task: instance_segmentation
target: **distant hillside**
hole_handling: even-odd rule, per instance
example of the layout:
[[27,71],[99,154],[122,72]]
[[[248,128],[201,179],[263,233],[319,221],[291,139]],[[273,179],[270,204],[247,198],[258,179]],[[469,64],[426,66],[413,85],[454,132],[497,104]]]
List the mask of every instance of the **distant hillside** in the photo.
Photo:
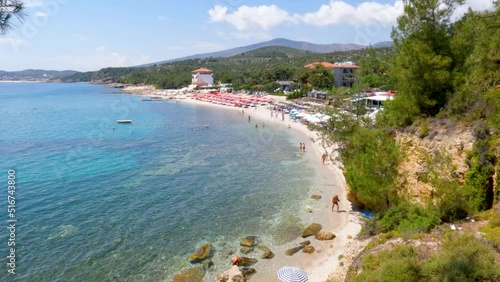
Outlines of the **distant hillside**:
[[0,70],[0,80],[15,80],[38,81],[43,81],[70,76],[79,72],[71,70],[58,71],[54,70],[29,69],[26,70],[9,72]]
[[[202,59],[212,57],[229,57],[233,56],[264,47],[273,46],[278,46],[319,53],[329,53],[339,51],[358,50],[369,47],[367,46],[355,44],[341,44],[337,43],[329,44],[317,44],[301,41],[296,41],[280,38],[268,41],[250,45],[215,52],[198,54],[180,58],[152,63],[142,66],[150,66],[156,64],[162,64],[170,62],[187,60],[192,59]],[[375,48],[388,47],[392,45],[392,42],[381,42],[371,45]]]

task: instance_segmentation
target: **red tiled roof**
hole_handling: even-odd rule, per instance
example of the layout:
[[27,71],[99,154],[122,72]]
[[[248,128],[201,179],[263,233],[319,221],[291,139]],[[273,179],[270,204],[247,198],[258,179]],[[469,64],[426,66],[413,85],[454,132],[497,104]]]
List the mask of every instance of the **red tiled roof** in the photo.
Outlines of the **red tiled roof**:
[[192,71],[192,73],[196,73],[205,72],[212,73],[213,71],[209,69],[205,68],[199,68],[199,69]]
[[355,69],[359,68],[358,66],[354,65],[350,65],[334,64],[327,62],[314,62],[303,66],[306,68],[314,68],[318,65],[322,65],[324,67],[329,69],[338,68],[351,69]]

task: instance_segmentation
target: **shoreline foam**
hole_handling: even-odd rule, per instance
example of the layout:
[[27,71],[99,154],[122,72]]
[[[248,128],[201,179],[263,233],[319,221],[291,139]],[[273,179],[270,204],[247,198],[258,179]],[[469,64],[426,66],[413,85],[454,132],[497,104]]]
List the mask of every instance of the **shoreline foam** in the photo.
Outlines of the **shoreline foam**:
[[[255,108],[243,108],[245,116],[250,115],[252,124],[256,122],[262,127],[262,122],[288,127],[290,124],[292,133],[306,141],[306,153],[316,171],[321,187],[313,193],[323,196],[316,204],[318,208],[312,212],[312,221],[305,224],[316,222],[320,223],[325,231],[333,232],[337,237],[331,241],[320,241],[309,238],[298,238],[290,243],[290,248],[302,241],[309,239],[316,250],[313,254],[298,253],[293,256],[287,256],[283,253],[277,253],[273,261],[281,262],[276,270],[262,267],[267,262],[260,260],[255,266],[258,272],[250,278],[254,281],[279,281],[276,275],[276,271],[283,266],[287,265],[299,267],[306,271],[309,276],[309,281],[344,281],[347,267],[357,254],[368,242],[354,239],[361,229],[361,216],[359,212],[355,212],[347,199],[347,186],[341,168],[332,161],[336,156],[336,152],[332,146],[328,146],[321,137],[318,132],[309,130],[306,125],[290,121],[287,114],[283,122],[280,114],[277,118],[271,118],[270,109],[264,106],[259,106]],[[193,99],[183,94],[177,94],[178,101],[200,106],[210,107],[241,112],[242,108],[219,105]],[[148,86],[125,88],[124,93],[136,95],[156,95],[165,97]],[[340,213],[331,211],[331,198],[334,194],[338,194],[340,199]],[[326,150],[331,157],[325,165],[321,165],[321,155]],[[277,102],[284,101],[284,97],[275,97]],[[340,265],[339,258],[342,254],[343,265]]]

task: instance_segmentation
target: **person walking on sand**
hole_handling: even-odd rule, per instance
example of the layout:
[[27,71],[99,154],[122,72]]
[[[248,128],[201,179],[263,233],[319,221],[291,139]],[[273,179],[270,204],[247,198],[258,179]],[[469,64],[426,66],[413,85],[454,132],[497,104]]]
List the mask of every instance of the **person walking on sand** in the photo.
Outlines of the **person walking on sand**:
[[303,152],[307,151],[306,150],[305,147],[305,143],[303,143],[302,148]]
[[332,213],[334,210],[335,204],[337,207],[337,212],[339,212],[339,203],[340,201],[338,195],[334,195],[332,199]]
[[249,114],[248,118],[248,122],[252,121],[251,120],[251,116]]
[[303,149],[303,145],[304,144],[300,143],[300,148],[299,148],[301,152]]
[[322,157],[322,163],[324,166],[327,156],[326,151],[324,154],[323,152],[321,159]]

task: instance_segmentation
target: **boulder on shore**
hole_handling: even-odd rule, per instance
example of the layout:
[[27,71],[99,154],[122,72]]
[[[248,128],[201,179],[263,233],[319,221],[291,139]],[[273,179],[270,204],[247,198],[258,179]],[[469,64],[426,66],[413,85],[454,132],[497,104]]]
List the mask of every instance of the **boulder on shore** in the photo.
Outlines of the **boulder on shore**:
[[189,269],[188,269],[178,273],[173,276],[172,282],[201,282],[205,274],[205,270],[201,267],[194,267]]
[[323,231],[319,231],[315,236],[316,239],[319,240],[332,240],[337,236],[331,232]]
[[318,223],[313,223],[305,229],[302,234],[303,239],[304,238],[315,235],[322,229],[322,225]]
[[305,253],[311,254],[315,252],[315,248],[313,246],[309,245],[307,247],[306,245],[302,251]]
[[210,243],[206,243],[195,252],[189,256],[189,262],[194,263],[199,263],[208,258],[211,257],[212,253],[212,247]]
[[215,279],[216,282],[239,282],[237,281],[243,282],[247,280],[244,278],[242,273],[237,266],[234,265],[228,270],[218,275]]

